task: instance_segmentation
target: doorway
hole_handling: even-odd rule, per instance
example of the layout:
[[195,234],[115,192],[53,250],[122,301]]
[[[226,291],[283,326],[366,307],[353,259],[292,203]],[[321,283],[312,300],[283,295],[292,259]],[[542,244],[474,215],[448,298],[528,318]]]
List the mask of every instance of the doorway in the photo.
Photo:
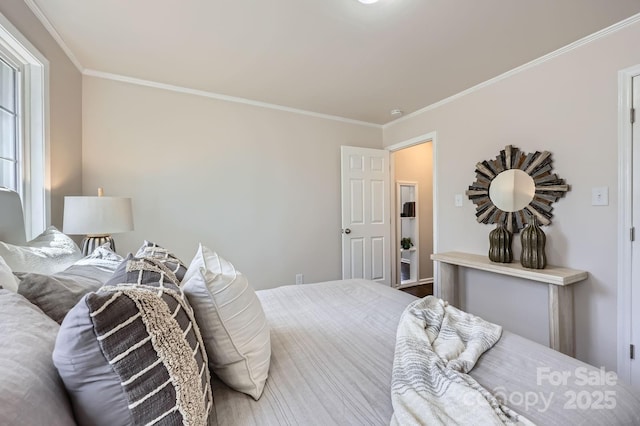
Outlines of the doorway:
[[[396,201],[396,184],[390,182],[395,175],[393,156],[395,152],[421,144],[430,143],[432,156],[432,187],[431,196],[427,195],[425,199],[431,199],[431,206],[437,206],[437,169],[438,159],[436,137],[436,132],[431,132],[389,146],[382,150],[377,150],[353,147],[342,147],[341,157],[342,227],[342,279],[359,278],[372,279],[394,287],[398,287],[395,281],[400,269],[396,267],[400,257],[395,253],[399,251],[400,242],[398,238],[396,214],[394,207]],[[430,255],[437,252],[438,237],[437,216],[437,209],[432,207],[432,217],[430,223],[420,226],[432,230],[431,250],[423,250],[419,258],[433,268],[433,272],[422,283],[433,283],[432,291],[437,297],[440,293],[439,284],[439,267],[430,260]],[[368,172],[382,173],[378,178],[368,178]],[[369,225],[379,225],[374,231]],[[373,209],[368,214],[365,209]],[[422,270],[429,271],[429,266]],[[363,227],[353,225],[367,225]]]
[[433,132],[386,148],[391,152],[391,186],[392,234],[391,241],[392,263],[392,282],[394,287],[410,291],[418,290],[422,293],[434,294],[433,284],[436,273],[430,257],[435,251],[436,231],[434,202],[435,198],[436,158],[436,134]]

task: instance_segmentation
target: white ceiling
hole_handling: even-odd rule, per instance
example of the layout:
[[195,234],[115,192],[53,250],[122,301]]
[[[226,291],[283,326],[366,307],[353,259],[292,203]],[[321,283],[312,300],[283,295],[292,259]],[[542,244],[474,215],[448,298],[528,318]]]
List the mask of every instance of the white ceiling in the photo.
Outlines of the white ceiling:
[[640,0],[382,0],[370,6],[351,0],[25,0],[34,1],[84,68],[379,124],[391,121],[390,109],[397,108],[409,113],[464,90],[640,12]]

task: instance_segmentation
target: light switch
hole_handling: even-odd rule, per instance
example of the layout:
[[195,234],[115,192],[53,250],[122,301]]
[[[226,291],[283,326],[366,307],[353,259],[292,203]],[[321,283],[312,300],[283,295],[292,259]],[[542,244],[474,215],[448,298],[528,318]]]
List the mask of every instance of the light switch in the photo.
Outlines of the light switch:
[[609,204],[608,197],[608,187],[592,187],[592,206],[606,206]]
[[456,207],[462,207],[463,205],[463,195],[461,194],[455,194],[454,201]]

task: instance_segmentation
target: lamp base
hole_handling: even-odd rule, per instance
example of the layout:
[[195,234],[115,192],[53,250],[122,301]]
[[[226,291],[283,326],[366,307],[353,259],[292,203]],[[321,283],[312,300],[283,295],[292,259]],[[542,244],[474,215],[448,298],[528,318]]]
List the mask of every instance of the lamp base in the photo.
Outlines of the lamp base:
[[109,244],[110,249],[114,252],[116,252],[115,243],[111,236],[107,235],[103,236],[88,236],[82,240],[82,252],[83,256],[87,256],[93,252],[96,248],[104,244]]

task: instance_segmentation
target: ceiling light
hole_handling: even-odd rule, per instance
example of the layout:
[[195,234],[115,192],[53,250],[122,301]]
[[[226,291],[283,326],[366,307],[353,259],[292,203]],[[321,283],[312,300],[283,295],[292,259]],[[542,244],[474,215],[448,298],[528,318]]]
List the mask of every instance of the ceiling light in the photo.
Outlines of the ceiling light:
[[358,1],[364,4],[372,4],[377,2],[379,0],[360,0]]

